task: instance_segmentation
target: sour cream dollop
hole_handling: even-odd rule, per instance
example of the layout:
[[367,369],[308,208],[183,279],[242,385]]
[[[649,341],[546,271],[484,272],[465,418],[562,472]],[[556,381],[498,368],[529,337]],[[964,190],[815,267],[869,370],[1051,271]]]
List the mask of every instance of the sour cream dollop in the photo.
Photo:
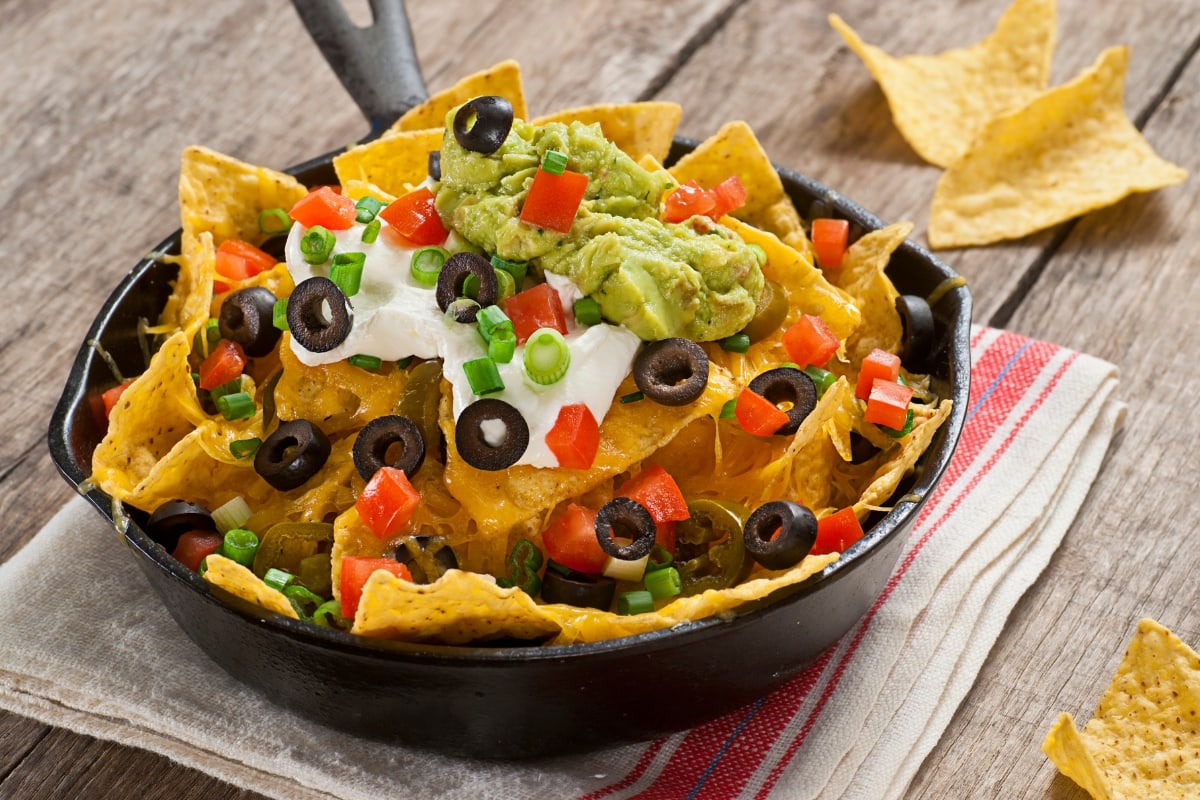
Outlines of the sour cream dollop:
[[[333,253],[360,252],[365,255],[360,291],[348,300],[354,312],[350,335],[337,347],[321,354],[307,350],[291,338],[291,349],[300,362],[311,367],[336,362],[357,354],[372,355],[388,362],[413,356],[423,359],[442,358],[444,376],[452,384],[452,404],[455,420],[477,397],[472,391],[462,363],[486,355],[486,347],[474,324],[450,323],[437,305],[434,288],[419,285],[411,275],[411,258],[416,249],[403,246],[386,229],[389,225],[381,219],[382,229],[374,243],[362,243],[363,224],[336,232]],[[564,378],[549,386],[538,386],[526,377],[523,365],[523,346],[518,346],[512,362],[496,365],[506,388],[489,396],[505,401],[520,411],[530,430],[529,446],[517,463],[540,467],[557,467],[559,462],[544,440],[563,406],[584,402],[598,422],[602,422],[611,407],[617,388],[629,373],[641,339],[625,327],[602,323],[591,326],[576,326],[572,310],[573,301],[582,295],[568,279],[548,273],[548,281],[562,302],[568,328],[565,338],[570,350],[571,364]],[[308,229],[296,223],[289,233],[284,256],[295,284],[314,276],[328,277],[329,265],[313,266],[304,260],[299,243]]]

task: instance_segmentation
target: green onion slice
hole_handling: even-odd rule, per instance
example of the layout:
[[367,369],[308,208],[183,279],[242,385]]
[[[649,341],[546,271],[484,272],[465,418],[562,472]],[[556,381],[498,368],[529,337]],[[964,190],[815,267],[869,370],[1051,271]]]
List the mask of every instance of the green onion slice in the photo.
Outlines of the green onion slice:
[[624,395],[619,398],[619,403],[626,404],[636,402],[643,400],[645,396],[643,392],[639,391],[637,391]]
[[286,587],[290,585],[294,577],[292,574],[277,568],[269,568],[263,577],[263,582],[268,586],[282,592]]
[[497,304],[502,302],[516,293],[516,284],[513,275],[508,271],[501,269],[494,269],[497,281]]
[[450,254],[446,249],[436,246],[427,246],[417,250],[411,255],[410,272],[414,280],[420,285],[428,287],[436,286],[441,269]]
[[223,533],[231,529],[241,527],[250,519],[252,512],[245,500],[240,496],[236,495],[212,512],[213,520],[218,530]]
[[480,396],[504,390],[504,384],[494,361],[490,358],[485,357],[464,362],[463,368],[473,393]]
[[219,342],[221,337],[220,333],[218,320],[214,318],[208,318],[202,327],[196,334],[193,341],[193,351],[198,354],[201,358],[205,358],[211,353],[211,348]]
[[369,195],[360,199],[356,204],[356,221],[360,223],[369,223],[374,220],[379,212],[386,205],[381,201]]
[[492,336],[488,343],[488,357],[497,363],[510,363],[515,355],[516,339],[515,334],[511,328],[500,328],[493,331]]
[[496,305],[490,305],[480,309],[476,318],[479,333],[485,342],[489,342],[497,329],[505,329],[511,332],[515,329],[512,322],[503,309]]
[[565,169],[568,161],[568,156],[564,153],[552,149],[546,151],[542,163],[542,169],[546,172],[557,175],[561,175]]
[[601,311],[598,303],[593,297],[583,297],[576,300],[573,305],[573,309],[576,322],[581,325],[591,326],[601,323]]
[[286,587],[283,592],[297,614],[302,620],[310,620],[313,613],[325,602],[325,598],[314,593],[306,587],[298,583]]
[[218,410],[226,420],[233,420],[250,418],[254,415],[256,407],[252,396],[246,392],[239,392],[218,397],[216,401]]
[[282,331],[288,330],[287,313],[288,298],[284,297],[276,300],[273,307],[272,318],[273,327]]
[[253,437],[247,439],[237,440],[230,442],[229,448],[232,455],[238,459],[244,459],[251,458],[256,455],[262,443],[261,439],[257,437]]
[[221,554],[246,567],[252,567],[259,543],[257,535],[252,531],[242,528],[234,528],[225,533],[220,550]]
[[272,208],[261,210],[258,219],[258,227],[261,232],[268,235],[274,235],[282,233],[290,229],[292,220],[285,210],[281,208]]
[[301,252],[305,262],[315,266],[325,263],[329,258],[336,243],[336,237],[332,232],[320,225],[314,225],[303,236],[300,243]]
[[680,575],[677,569],[671,566],[648,572],[645,577],[645,586],[654,599],[661,599],[678,595],[682,592]]
[[530,336],[525,345],[523,359],[526,375],[535,383],[541,385],[551,385],[562,379],[567,373],[570,363],[570,350],[562,334],[554,328],[539,328]]
[[361,235],[361,241],[365,244],[372,244],[377,240],[381,227],[381,223],[379,219],[372,219],[364,228]]
[[723,349],[730,352],[741,353],[746,353],[750,345],[750,340],[749,336],[743,333],[732,335],[721,340],[720,344]]
[[317,607],[312,616],[312,622],[318,626],[347,631],[352,625],[354,621],[343,616],[339,600],[330,600]]
[[831,372],[815,366],[804,367],[803,371],[812,379],[817,391],[818,398],[822,397],[828,389],[834,385],[837,380],[837,376]]
[[365,261],[365,253],[359,252],[340,253],[333,257],[329,277],[343,292],[348,297],[356,295],[361,287],[361,282]]
[[508,271],[513,278],[516,289],[519,292],[527,273],[527,263],[508,261],[494,254],[490,260],[493,267],[498,270]]
[[228,395],[235,394],[242,391],[242,376],[237,377],[208,391],[209,397],[215,404],[223,397]]
[[378,370],[382,365],[382,359],[375,356],[364,354],[356,354],[350,356],[347,360],[350,365],[369,370]]
[[650,591],[638,590],[623,593],[617,597],[617,613],[624,615],[632,615],[654,611],[654,598]]
[[402,359],[396,360],[396,368],[402,370],[407,369],[412,362],[414,357],[413,356],[409,356]]
[[725,402],[722,407],[719,416],[720,419],[735,419],[736,415],[735,411],[737,402],[736,397]]
[[673,562],[673,556],[671,552],[661,544],[656,542],[653,546],[649,554],[646,568],[648,572],[664,569],[671,566]]

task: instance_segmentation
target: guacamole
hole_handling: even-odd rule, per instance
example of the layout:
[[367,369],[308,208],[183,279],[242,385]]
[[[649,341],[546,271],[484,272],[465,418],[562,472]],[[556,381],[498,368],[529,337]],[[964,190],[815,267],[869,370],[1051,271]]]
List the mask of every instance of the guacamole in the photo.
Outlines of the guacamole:
[[[716,340],[739,332],[750,320],[763,287],[762,271],[754,251],[726,228],[699,216],[677,224],[658,220],[660,199],[674,184],[666,170],[648,171],[604,138],[598,125],[551,123],[538,126],[516,119],[505,142],[496,152],[484,155],[461,148],[452,132],[452,110],[441,150],[441,181],[437,193],[437,209],[449,228],[486,252],[508,260],[529,262],[533,268],[568,277],[582,292],[598,301],[604,319],[627,327],[646,341],[680,336],[698,341]],[[588,188],[570,231],[565,234],[523,223],[518,216],[539,164],[548,149],[568,155],[567,169],[588,175]]]

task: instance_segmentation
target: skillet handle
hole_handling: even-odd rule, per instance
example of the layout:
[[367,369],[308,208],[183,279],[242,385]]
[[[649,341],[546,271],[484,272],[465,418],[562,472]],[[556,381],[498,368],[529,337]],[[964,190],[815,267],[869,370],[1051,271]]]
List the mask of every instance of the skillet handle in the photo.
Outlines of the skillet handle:
[[428,95],[417,58],[413,39],[403,0],[369,0],[374,23],[361,29],[349,19],[341,0],[291,0],[303,23],[343,85],[372,126],[366,139],[374,139],[406,111],[426,99]]

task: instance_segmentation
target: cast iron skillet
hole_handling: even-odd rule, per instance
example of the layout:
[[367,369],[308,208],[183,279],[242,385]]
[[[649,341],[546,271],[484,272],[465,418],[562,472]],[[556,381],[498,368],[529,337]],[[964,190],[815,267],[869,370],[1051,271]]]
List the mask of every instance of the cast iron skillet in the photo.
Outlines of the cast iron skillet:
[[[673,629],[591,644],[547,648],[508,642],[489,647],[436,646],[371,640],[275,616],[214,588],[181,565],[138,524],[145,517],[134,511],[123,529],[124,539],[163,604],[191,639],[221,667],[274,702],[328,726],[359,735],[461,755],[500,758],[552,755],[654,737],[704,722],[756,700],[791,678],[859,620],[882,590],[917,514],[949,462],[965,417],[969,384],[970,296],[958,287],[935,303],[936,343],[927,364],[939,396],[953,398],[955,409],[910,478],[896,492],[894,509],[870,521],[867,535],[822,573],[739,610],[735,616],[694,621]],[[98,342],[128,376],[144,370],[146,353],[137,332],[139,319],[157,320],[177,270],[160,257],[180,251],[178,230],[133,268],[104,304],[77,355],[49,428],[49,448],[62,474],[110,521],[114,518],[110,497],[86,484],[92,452],[104,434],[103,424],[93,410],[95,395],[113,384],[112,373],[90,342]],[[305,23],[378,135],[398,114],[425,95],[403,7],[398,0],[372,2],[376,23],[362,30],[349,23],[337,2],[294,0]],[[831,214],[851,221],[856,234],[883,226],[881,220],[817,182],[780,167],[782,180],[801,212]],[[901,292],[926,296],[955,273],[921,247],[905,242],[892,257],[888,273]],[[334,182],[330,153],[290,170],[307,185]],[[696,143],[679,138],[671,159],[689,151]]]

